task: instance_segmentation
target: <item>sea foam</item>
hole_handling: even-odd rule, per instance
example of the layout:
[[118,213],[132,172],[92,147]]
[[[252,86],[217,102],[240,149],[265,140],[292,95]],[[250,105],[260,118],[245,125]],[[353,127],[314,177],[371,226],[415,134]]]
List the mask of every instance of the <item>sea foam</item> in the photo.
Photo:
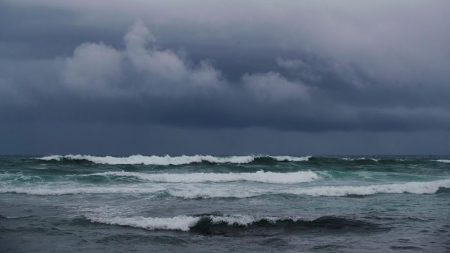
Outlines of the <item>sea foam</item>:
[[442,180],[423,182],[413,182],[390,184],[371,185],[359,186],[326,186],[304,187],[250,187],[231,185],[221,185],[223,186],[214,185],[207,187],[204,185],[191,185],[187,184],[182,187],[178,186],[171,186],[156,184],[139,184],[132,186],[85,186],[81,185],[65,186],[33,186],[17,187],[4,186],[0,187],[0,193],[16,193],[34,195],[55,195],[78,194],[147,194],[154,195],[167,194],[171,196],[188,199],[199,198],[246,198],[267,195],[280,194],[303,195],[316,197],[325,196],[341,197],[355,195],[364,196],[378,194],[399,194],[403,193],[414,194],[432,194],[437,193],[440,188],[450,188],[450,179]]
[[301,194],[313,196],[338,196],[361,195],[359,196],[378,194],[384,193],[395,194],[405,193],[416,194],[432,194],[437,192],[441,188],[450,188],[450,180],[435,180],[437,181],[421,182],[413,182],[390,184],[375,185],[361,186],[324,186],[316,187],[308,189],[300,189],[291,191],[294,194]]
[[114,225],[128,226],[147,229],[150,230],[172,230],[189,231],[191,227],[195,225],[200,219],[200,217],[186,216],[179,216],[166,218],[152,217],[114,217],[110,218],[100,217],[88,217],[89,220],[93,222]]
[[99,164],[120,165],[130,164],[131,165],[136,165],[140,164],[145,165],[180,165],[205,162],[214,163],[224,163],[241,164],[250,163],[259,158],[265,158],[265,157],[279,161],[291,161],[293,162],[308,161],[310,156],[301,157],[289,156],[232,156],[222,157],[207,155],[195,155],[189,156],[185,155],[179,156],[159,156],[151,155],[153,156],[134,155],[126,157],[100,156],[82,155],[52,155],[39,158],[39,159],[47,161],[79,160],[84,160]]
[[324,216],[314,219],[307,219],[296,216],[279,217],[271,216],[229,215],[204,215],[195,216],[184,216],[186,215],[165,218],[136,216],[134,217],[84,217],[91,222],[104,224],[126,226],[140,228],[150,230],[169,230],[190,231],[196,233],[207,235],[221,235],[240,236],[239,231],[246,231],[246,233],[256,232],[257,235],[261,235],[261,229],[267,230],[269,229],[282,230],[286,231],[286,227],[290,232],[299,231],[303,231],[307,229],[336,230],[349,232],[352,231],[373,231],[382,229],[379,225],[362,220],[356,220],[342,217],[330,216]]
[[418,182],[413,182],[390,184],[371,185],[361,186],[327,186],[305,187],[300,187],[292,189],[264,190],[258,190],[254,189],[244,192],[237,189],[231,189],[225,190],[222,188],[213,189],[193,188],[187,188],[183,190],[169,190],[169,193],[174,196],[188,199],[199,198],[245,198],[271,194],[282,194],[303,195],[317,197],[324,196],[337,197],[350,196],[354,195],[359,196],[364,196],[378,194],[399,194],[403,193],[416,194],[432,194],[437,192],[441,188],[450,188],[450,180],[436,180],[438,181]]
[[249,181],[265,183],[286,184],[291,184],[307,182],[319,179],[319,176],[315,173],[311,171],[285,172],[287,173],[268,172],[260,171],[252,173],[183,173],[179,174],[169,173],[163,173],[153,174],[134,172],[116,171],[118,172],[107,172],[90,174],[85,176],[96,175],[107,176],[132,177],[147,181],[154,182],[183,183],[219,182],[245,181]]
[[297,217],[290,217],[286,218],[272,217],[262,217],[258,218],[247,215],[240,215],[218,216],[216,215],[190,216],[181,215],[179,216],[163,218],[159,217],[144,217],[140,216],[130,217],[88,217],[86,218],[92,222],[113,225],[127,226],[146,229],[149,230],[171,230],[188,231],[199,223],[203,219],[207,219],[210,224],[221,224],[243,226],[247,226],[260,221],[264,220],[268,222],[274,223],[280,220],[284,220],[288,219],[295,222],[301,218]]
[[115,186],[84,186],[80,185],[76,186],[52,186],[49,185],[45,186],[36,186],[14,187],[0,187],[0,193],[12,193],[32,195],[40,195],[44,196],[49,195],[61,195],[84,194],[155,194],[163,192],[166,189],[155,187],[137,187]]

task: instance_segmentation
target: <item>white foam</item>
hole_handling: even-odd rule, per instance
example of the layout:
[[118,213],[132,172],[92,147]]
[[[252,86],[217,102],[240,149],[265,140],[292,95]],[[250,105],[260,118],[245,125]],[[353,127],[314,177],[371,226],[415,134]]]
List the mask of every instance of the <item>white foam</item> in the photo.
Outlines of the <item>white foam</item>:
[[436,162],[446,163],[450,163],[450,160],[444,159],[440,159],[435,161],[438,161]]
[[450,188],[450,180],[436,180],[438,181],[420,182],[412,182],[392,184],[375,185],[361,186],[326,186],[316,187],[308,189],[301,189],[290,192],[296,194],[301,194],[313,196],[337,196],[360,195],[370,195],[383,193],[398,194],[402,193],[419,194],[432,194],[437,192],[441,188]]
[[147,229],[150,230],[174,230],[189,231],[191,227],[195,225],[200,219],[200,217],[186,216],[179,216],[166,218],[150,217],[143,217],[140,216],[136,217],[114,217],[110,218],[100,217],[89,217],[88,219],[94,222],[102,223],[111,225],[115,225],[128,226]]
[[432,194],[437,192],[441,188],[450,188],[450,179],[442,180],[423,182],[413,182],[390,184],[371,185],[359,186],[328,186],[300,187],[275,185],[271,186],[259,187],[235,184],[229,185],[218,185],[220,184],[209,185],[199,184],[201,185],[189,184],[178,185],[155,184],[150,183],[146,184],[138,184],[131,186],[93,186],[73,185],[69,186],[61,185],[30,186],[20,187],[16,187],[0,185],[0,193],[17,193],[35,195],[54,195],[77,194],[148,194],[152,195],[164,193],[168,193],[172,196],[189,199],[196,198],[245,198],[273,194],[284,194],[305,195],[318,197],[321,196],[333,196],[337,197],[341,196],[356,195],[393,194],[409,193],[410,194]]
[[219,216],[209,215],[211,216],[207,216],[211,221],[214,224],[224,223],[230,225],[234,225],[247,226],[259,221],[264,220],[268,221],[269,222],[274,223],[281,220],[289,219],[295,222],[296,221],[300,220],[300,217],[288,216],[290,217],[278,217],[270,216],[258,217],[246,215],[235,215]]
[[39,158],[39,159],[49,161],[60,161],[64,159],[73,160],[85,160],[100,164],[119,165],[129,164],[131,165],[135,164],[152,165],[180,165],[203,162],[243,164],[253,162],[256,158],[265,157],[269,157],[279,161],[291,161],[295,162],[302,161],[308,161],[310,156],[303,157],[283,156],[234,156],[220,157],[208,155],[197,155],[189,156],[185,155],[179,156],[159,156],[151,155],[153,156],[134,155],[126,157],[100,156],[82,155],[52,155]]
[[438,181],[420,182],[412,182],[392,184],[357,186],[329,186],[301,187],[294,189],[289,188],[279,189],[250,189],[246,190],[230,188],[226,190],[222,188],[210,188],[206,189],[197,187],[193,188],[187,188],[180,190],[169,190],[169,193],[174,196],[188,199],[197,198],[244,198],[253,197],[270,194],[291,194],[295,195],[322,196],[333,196],[338,197],[342,196],[357,195],[361,196],[379,194],[398,194],[402,193],[419,194],[432,194],[437,192],[441,188],[450,188],[450,180],[436,180]]
[[181,174],[167,173],[150,174],[146,173],[130,172],[120,171],[122,172],[108,172],[89,174],[90,175],[115,176],[128,177],[134,177],[142,180],[154,182],[183,183],[219,182],[246,181],[281,184],[291,184],[309,182],[320,178],[316,173],[310,171],[303,171],[282,173],[258,171],[254,173],[185,173]]
[[290,217],[286,218],[272,217],[259,217],[261,218],[245,215],[240,215],[218,216],[214,215],[196,216],[188,216],[183,215],[179,216],[165,218],[155,217],[144,217],[140,216],[132,217],[88,217],[89,221],[112,225],[130,226],[133,227],[151,230],[172,230],[189,231],[194,226],[203,218],[208,218],[212,224],[217,224],[224,223],[230,225],[234,225],[247,226],[264,219],[270,222],[274,223],[279,220],[289,219],[296,221],[300,219],[299,217]]
[[23,187],[0,187],[0,193],[13,193],[33,195],[58,195],[81,194],[152,194],[161,192],[165,190],[164,188],[152,187],[127,187],[113,186],[109,187],[89,186],[78,186],[39,186],[29,187],[31,186]]
[[278,161],[287,161],[296,162],[305,161],[309,161],[309,160],[312,156],[297,157],[293,156],[268,156]]

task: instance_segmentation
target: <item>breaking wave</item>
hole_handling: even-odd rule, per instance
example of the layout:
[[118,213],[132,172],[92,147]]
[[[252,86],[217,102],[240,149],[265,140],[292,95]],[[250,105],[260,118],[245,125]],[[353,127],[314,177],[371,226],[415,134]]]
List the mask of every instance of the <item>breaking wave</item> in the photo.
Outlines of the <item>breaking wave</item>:
[[110,186],[100,187],[98,186],[36,186],[32,187],[12,187],[0,188],[0,193],[12,193],[32,195],[39,195],[43,196],[52,195],[62,195],[85,194],[152,194],[159,193],[164,191],[164,189],[155,187],[144,187],[146,188],[138,187]]
[[260,232],[270,230],[280,230],[292,232],[314,229],[329,230],[347,230],[368,231],[380,229],[379,225],[364,221],[331,216],[325,216],[312,220],[306,220],[299,217],[255,217],[247,215],[230,215],[226,216],[220,215],[209,215],[187,216],[183,215],[179,216],[165,218],[155,217],[144,217],[140,216],[134,217],[86,217],[84,218],[93,223],[133,227],[150,230],[174,230],[187,232],[188,231],[205,235],[222,235],[226,234],[230,235],[235,234],[241,231],[250,232]]
[[95,175],[106,176],[129,177],[137,178],[141,180],[153,182],[184,183],[218,182],[247,181],[266,183],[285,184],[291,184],[309,182],[320,178],[316,173],[309,171],[303,171],[282,173],[258,171],[254,173],[181,173],[183,174],[166,173],[150,174],[146,173],[118,171],[119,172],[106,172],[90,174],[85,176]]
[[325,196],[339,197],[350,196],[364,196],[378,194],[400,194],[404,193],[413,194],[432,194],[442,192],[442,189],[450,188],[450,180],[436,180],[438,181],[418,182],[412,182],[392,184],[369,185],[363,186],[328,186],[275,188],[267,187],[242,188],[233,186],[211,187],[200,186],[178,187],[174,188],[156,184],[139,184],[132,186],[84,186],[80,185],[68,186],[48,186],[4,187],[0,188],[0,193],[14,193],[36,195],[55,195],[78,194],[151,194],[155,195],[167,194],[170,196],[188,199],[201,198],[247,198],[268,195],[286,194],[293,195],[303,195],[316,197]]
[[300,189],[291,193],[298,194],[303,194],[313,196],[331,196],[368,195],[378,194],[385,193],[398,194],[402,193],[419,194],[432,194],[437,192],[441,188],[450,188],[450,180],[435,180],[437,181],[419,182],[412,182],[392,184],[373,185],[361,186],[325,186],[317,187],[309,189]]
[[298,156],[291,156],[251,155],[229,156],[195,155],[167,156],[161,156],[153,155],[149,156],[139,155],[133,155],[125,157],[107,156],[77,155],[52,155],[38,158],[38,159],[51,162],[82,163],[84,162],[97,164],[118,165],[158,165],[162,166],[173,165],[182,165],[203,163],[216,164],[248,164],[252,163],[263,164],[270,164],[278,162],[302,162],[342,164],[400,164],[436,162],[450,163],[448,159],[430,160],[429,158],[411,157],[398,158],[388,157],[334,157]]
[[220,157],[208,155],[197,155],[189,156],[185,155],[179,156],[159,156],[151,155],[153,156],[134,155],[126,157],[100,156],[82,155],[53,155],[39,158],[40,160],[64,162],[65,161],[85,161],[98,164],[121,165],[181,165],[197,163],[209,163],[220,164],[224,163],[241,164],[256,162],[263,160],[269,160],[281,162],[283,161],[290,162],[294,162],[309,161],[310,156],[301,157],[287,156],[234,156]]
[[188,199],[199,198],[244,198],[272,194],[282,194],[303,195],[317,197],[323,196],[328,197],[361,196],[365,196],[379,194],[400,194],[404,193],[413,194],[433,194],[438,192],[442,188],[450,188],[450,180],[436,180],[438,181],[420,182],[412,182],[392,184],[369,185],[363,186],[328,186],[306,187],[302,187],[294,189],[287,189],[276,191],[260,191],[244,192],[231,190],[227,191],[224,191],[220,189],[206,191],[200,188],[181,191],[173,191],[169,193],[174,196]]

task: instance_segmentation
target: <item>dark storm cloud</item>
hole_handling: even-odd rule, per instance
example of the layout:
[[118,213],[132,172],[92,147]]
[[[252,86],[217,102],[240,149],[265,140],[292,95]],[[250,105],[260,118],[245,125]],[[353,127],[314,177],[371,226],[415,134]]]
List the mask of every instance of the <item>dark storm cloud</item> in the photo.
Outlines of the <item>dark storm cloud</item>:
[[3,126],[18,124],[61,125],[93,124],[128,125],[128,129],[153,125],[190,128],[194,131],[224,131],[228,129],[265,128],[269,131],[302,131],[319,133],[324,131],[371,132],[450,131],[450,31],[450,4],[446,1],[328,1],[245,1],[126,1],[89,1],[19,0],[0,2],[0,112]]

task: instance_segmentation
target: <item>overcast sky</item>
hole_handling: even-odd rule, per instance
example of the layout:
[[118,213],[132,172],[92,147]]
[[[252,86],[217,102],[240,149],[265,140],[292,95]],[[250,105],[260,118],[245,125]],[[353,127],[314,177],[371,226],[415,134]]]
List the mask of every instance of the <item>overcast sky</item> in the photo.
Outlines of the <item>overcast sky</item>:
[[256,0],[187,0],[149,1],[137,0],[0,0],[0,154],[62,154],[66,153],[117,154],[258,154],[450,154],[450,0],[380,0],[376,1],[344,0],[339,1],[325,0],[276,1]]

